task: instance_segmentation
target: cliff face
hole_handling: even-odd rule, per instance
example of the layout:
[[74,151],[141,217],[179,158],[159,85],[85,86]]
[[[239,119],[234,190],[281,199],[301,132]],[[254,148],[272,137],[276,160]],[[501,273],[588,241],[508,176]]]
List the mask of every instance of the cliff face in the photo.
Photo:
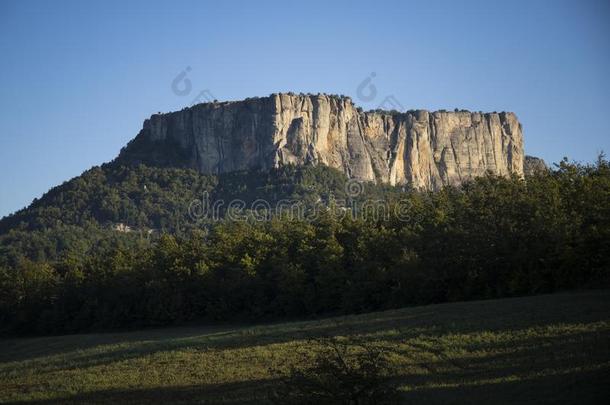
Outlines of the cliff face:
[[416,188],[435,189],[447,184],[457,185],[463,181],[490,172],[500,175],[512,173],[523,175],[524,156],[521,126],[513,113],[431,112],[422,110],[399,113],[361,112],[349,98],[324,95],[310,96],[286,94],[275,94],[264,98],[248,99],[243,101],[200,104],[178,112],[154,115],[146,121],[140,133],[121,153],[118,159],[146,161],[151,155],[141,154],[142,145],[146,145],[146,150],[158,158],[170,153],[169,149],[178,148],[180,157],[176,165],[194,168],[203,173],[218,173],[255,168],[266,169],[289,163],[299,164],[322,163],[341,170],[351,178],[396,184],[409,184]]

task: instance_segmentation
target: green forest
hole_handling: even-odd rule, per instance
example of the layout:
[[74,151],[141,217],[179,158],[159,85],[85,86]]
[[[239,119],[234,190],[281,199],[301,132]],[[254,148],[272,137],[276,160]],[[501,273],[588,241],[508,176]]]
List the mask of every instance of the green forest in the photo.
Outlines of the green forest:
[[[525,178],[485,176],[456,187],[447,187],[434,193],[366,183],[355,197],[345,189],[347,178],[338,171],[321,166],[287,167],[266,171],[207,176],[189,170],[112,164],[96,167],[52,190],[28,207],[0,221],[0,325],[4,334],[50,334],[162,325],[194,321],[295,319],[379,310],[430,303],[527,295],[574,289],[606,287],[610,284],[610,165],[603,155],[593,165],[563,161],[549,171],[540,171]],[[261,198],[272,204],[283,199],[299,201],[307,214],[317,203],[325,208],[309,216],[268,215],[261,222],[259,212],[241,212],[240,220],[193,218],[188,206],[208,192],[212,200],[241,199],[248,203]],[[383,200],[388,208],[383,215],[358,215],[356,201]],[[131,232],[117,232],[116,224],[129,225]]]

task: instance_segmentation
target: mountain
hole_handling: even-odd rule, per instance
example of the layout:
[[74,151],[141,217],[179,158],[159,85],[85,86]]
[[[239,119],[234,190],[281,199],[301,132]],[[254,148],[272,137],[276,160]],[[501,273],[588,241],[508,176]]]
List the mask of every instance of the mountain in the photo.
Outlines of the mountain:
[[125,164],[142,163],[149,165],[192,168],[204,174],[217,174],[242,170],[261,169],[265,170],[288,164],[323,164],[341,171],[350,178],[393,184],[407,184],[417,189],[436,190],[445,185],[456,185],[489,172],[499,175],[523,175],[524,159],[522,128],[514,112],[488,113],[461,111],[452,112],[416,110],[403,113],[382,111],[363,112],[348,97],[328,95],[298,95],[287,93],[240,101],[205,103],[167,114],[155,114],[145,121],[141,132],[121,152],[118,161]]
[[144,122],[143,129],[120,153],[114,161],[92,169],[50,190],[28,207],[0,220],[0,262],[16,263],[21,255],[39,260],[53,259],[63,252],[73,250],[84,253],[95,250],[102,243],[116,244],[137,242],[141,237],[166,233],[181,235],[206,225],[189,213],[190,207],[207,195],[214,201],[228,202],[237,199],[249,206],[259,198],[273,205],[282,200],[292,200],[310,208],[319,202],[326,205],[331,199],[346,200],[346,186],[349,178],[369,181],[359,186],[361,200],[397,200],[405,187],[423,190],[438,190],[444,185],[455,185],[488,172],[504,176],[513,173],[523,176],[524,164],[521,126],[513,113],[429,112],[421,110],[402,113],[382,111],[362,112],[348,97],[323,95],[295,95],[288,93],[239,101],[201,104],[168,114],[156,114]]
[[603,155],[590,166],[562,161],[552,169],[524,172],[521,128],[514,114],[455,112],[362,112],[343,96],[296,96],[288,94],[236,102],[203,104],[175,113],[153,116],[114,161],[92,169],[48,191],[28,207],[0,220],[0,333],[62,333],[139,326],[156,326],[193,320],[255,320],[383,310],[407,305],[530,294],[610,285],[610,165]]

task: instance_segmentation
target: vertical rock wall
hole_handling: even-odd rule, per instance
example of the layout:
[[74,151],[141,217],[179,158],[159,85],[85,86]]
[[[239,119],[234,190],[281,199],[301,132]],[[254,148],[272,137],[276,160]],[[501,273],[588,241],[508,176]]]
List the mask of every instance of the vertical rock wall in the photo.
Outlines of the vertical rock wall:
[[144,123],[142,131],[122,152],[118,159],[147,159],[138,149],[143,144],[156,149],[155,156],[160,156],[170,144],[182,150],[181,161],[175,165],[194,168],[204,173],[218,173],[255,168],[266,169],[284,164],[323,164],[339,169],[352,178],[396,184],[408,184],[421,189],[437,189],[446,184],[456,185],[466,180],[489,172],[500,175],[512,173],[523,175],[524,157],[521,125],[514,113],[442,112],[430,112],[421,110],[398,113],[361,112],[349,98],[325,95],[307,95],[276,94],[263,98],[247,99],[243,101],[201,104],[174,113],[154,115]]

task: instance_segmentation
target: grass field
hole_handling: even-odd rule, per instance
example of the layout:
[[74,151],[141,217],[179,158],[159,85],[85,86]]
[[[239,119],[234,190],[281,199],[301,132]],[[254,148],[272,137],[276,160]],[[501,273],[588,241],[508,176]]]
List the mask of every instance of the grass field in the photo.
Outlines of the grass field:
[[344,336],[384,347],[389,352],[405,403],[429,404],[604,403],[610,396],[610,290],[578,293],[435,305],[314,321],[255,326],[182,327],[134,332],[0,340],[0,402],[53,403],[264,403],[269,388],[277,377],[268,369],[284,367],[283,362],[295,358],[296,350],[307,350],[308,337]]

